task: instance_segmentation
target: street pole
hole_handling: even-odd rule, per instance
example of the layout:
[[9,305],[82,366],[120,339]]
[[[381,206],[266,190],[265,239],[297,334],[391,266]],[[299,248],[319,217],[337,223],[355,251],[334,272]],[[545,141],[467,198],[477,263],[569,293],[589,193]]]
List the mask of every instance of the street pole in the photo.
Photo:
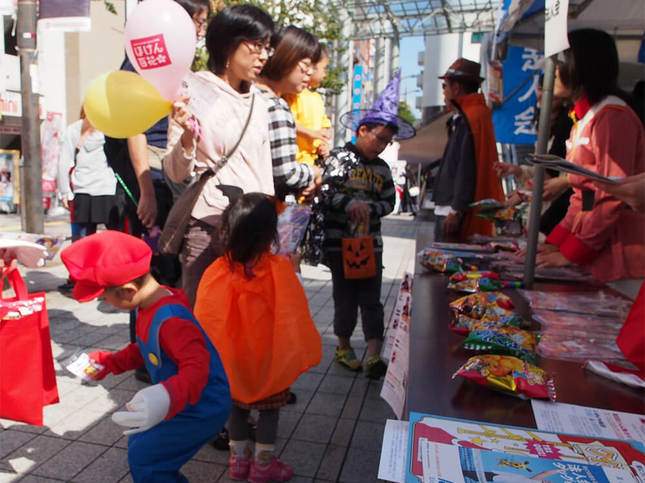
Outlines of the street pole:
[[17,44],[20,58],[21,78],[22,109],[21,144],[23,162],[20,177],[21,190],[20,197],[22,230],[29,233],[44,233],[43,199],[42,192],[42,165],[40,139],[40,121],[38,96],[33,92],[31,70],[36,68],[36,33],[37,11],[36,0],[18,0]]

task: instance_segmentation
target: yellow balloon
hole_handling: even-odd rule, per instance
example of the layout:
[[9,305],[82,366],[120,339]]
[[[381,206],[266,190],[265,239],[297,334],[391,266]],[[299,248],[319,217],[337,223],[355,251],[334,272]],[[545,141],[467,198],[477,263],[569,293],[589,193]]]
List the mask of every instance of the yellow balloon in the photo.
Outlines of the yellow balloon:
[[164,99],[152,85],[141,76],[135,73],[127,71],[114,71],[102,75],[93,81],[88,88],[85,98],[84,107],[87,117],[94,127],[110,137],[119,138],[126,138],[144,132],[162,118],[170,113],[172,104]]

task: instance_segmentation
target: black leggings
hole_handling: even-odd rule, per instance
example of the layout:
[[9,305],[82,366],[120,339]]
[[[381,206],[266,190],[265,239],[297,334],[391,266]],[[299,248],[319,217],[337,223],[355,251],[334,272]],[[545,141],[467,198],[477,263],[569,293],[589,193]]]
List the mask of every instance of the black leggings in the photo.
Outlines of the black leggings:
[[[274,444],[276,440],[279,417],[279,409],[259,410],[259,417],[256,432],[256,442],[262,444]],[[229,436],[230,440],[241,441],[249,439],[249,432],[248,419],[250,411],[239,407],[233,404],[231,413],[228,424]]]

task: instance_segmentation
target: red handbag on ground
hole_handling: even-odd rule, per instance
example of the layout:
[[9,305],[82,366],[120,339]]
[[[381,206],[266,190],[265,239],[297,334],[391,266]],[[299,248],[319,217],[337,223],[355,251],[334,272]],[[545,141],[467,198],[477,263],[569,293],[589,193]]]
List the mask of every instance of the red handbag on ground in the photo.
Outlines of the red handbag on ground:
[[15,293],[15,297],[3,299],[0,291],[0,418],[15,420],[41,426],[43,425],[43,406],[59,402],[54,366],[45,297],[45,292],[28,294],[26,285],[18,270],[3,267],[0,282],[0,289],[6,277]]

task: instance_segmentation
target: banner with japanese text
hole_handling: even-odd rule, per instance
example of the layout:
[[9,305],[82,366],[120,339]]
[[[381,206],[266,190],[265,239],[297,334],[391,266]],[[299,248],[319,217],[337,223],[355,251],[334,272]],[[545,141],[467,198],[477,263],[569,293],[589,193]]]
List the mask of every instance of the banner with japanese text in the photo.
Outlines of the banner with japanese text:
[[500,143],[515,144],[534,144],[537,138],[536,123],[537,95],[539,83],[539,67],[543,56],[541,52],[529,48],[509,46],[507,57],[502,63],[503,81],[503,97],[504,101],[500,108],[494,109],[492,115],[495,132],[496,141]]

